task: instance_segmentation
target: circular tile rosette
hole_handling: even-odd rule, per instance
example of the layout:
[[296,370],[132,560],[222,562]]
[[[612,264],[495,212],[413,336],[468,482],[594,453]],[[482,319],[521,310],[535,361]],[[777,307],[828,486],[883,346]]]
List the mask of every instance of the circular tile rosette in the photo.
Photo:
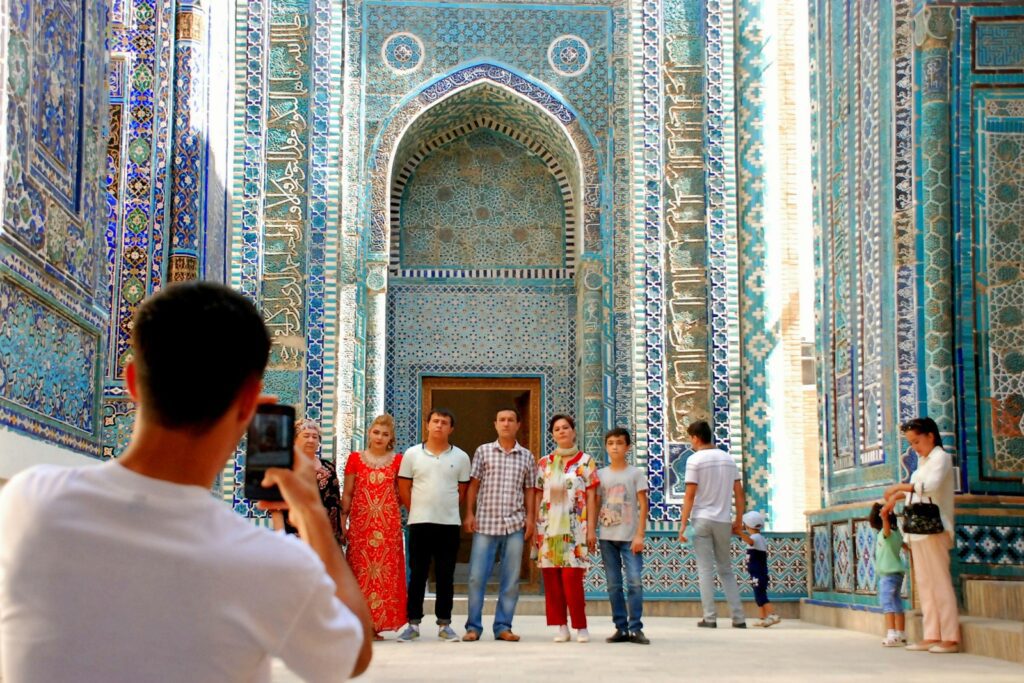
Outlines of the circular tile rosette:
[[407,73],[415,71],[422,65],[424,56],[424,47],[422,41],[416,36],[407,32],[401,32],[390,35],[383,43],[381,56],[384,62],[396,73]]
[[575,76],[584,72],[590,64],[591,52],[589,45],[579,36],[568,34],[556,38],[552,41],[548,49],[548,60],[553,70],[564,76]]

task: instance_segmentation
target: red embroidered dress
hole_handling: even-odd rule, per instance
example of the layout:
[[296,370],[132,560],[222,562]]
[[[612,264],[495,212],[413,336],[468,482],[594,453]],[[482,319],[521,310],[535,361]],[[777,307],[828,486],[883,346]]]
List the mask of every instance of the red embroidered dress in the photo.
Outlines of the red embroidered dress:
[[349,518],[347,558],[370,608],[375,632],[399,630],[406,622],[406,565],[404,555],[399,504],[396,487],[396,481],[402,456],[398,453],[380,466],[373,466],[356,451],[348,457],[344,476],[354,475],[353,493]]

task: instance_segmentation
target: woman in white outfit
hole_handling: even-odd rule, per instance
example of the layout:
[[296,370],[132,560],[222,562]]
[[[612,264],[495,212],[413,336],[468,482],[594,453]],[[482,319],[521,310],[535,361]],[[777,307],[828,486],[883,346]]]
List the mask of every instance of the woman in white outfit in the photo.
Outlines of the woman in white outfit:
[[951,457],[943,448],[938,428],[933,418],[923,417],[908,421],[900,428],[919,458],[918,465],[909,483],[892,484],[885,492],[886,502],[890,508],[902,497],[905,503],[916,502],[933,502],[938,506],[944,531],[936,534],[922,534],[904,533],[904,537],[911,549],[916,590],[920,598],[923,618],[923,639],[917,643],[907,646],[907,650],[937,653],[954,653],[959,651],[960,637],[957,602],[950,571],[950,551],[954,546],[954,476]]

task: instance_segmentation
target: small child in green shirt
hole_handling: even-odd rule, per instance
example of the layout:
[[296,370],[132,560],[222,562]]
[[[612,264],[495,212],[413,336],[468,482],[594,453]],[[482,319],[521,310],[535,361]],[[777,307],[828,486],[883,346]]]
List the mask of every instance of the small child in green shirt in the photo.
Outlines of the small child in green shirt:
[[881,503],[875,503],[872,507],[869,518],[870,525],[878,531],[875,549],[875,572],[878,579],[878,593],[885,619],[887,631],[886,637],[882,642],[883,647],[902,647],[906,645],[905,620],[901,591],[906,570],[899,553],[903,545],[903,538],[897,527],[895,514],[890,506],[885,506]]

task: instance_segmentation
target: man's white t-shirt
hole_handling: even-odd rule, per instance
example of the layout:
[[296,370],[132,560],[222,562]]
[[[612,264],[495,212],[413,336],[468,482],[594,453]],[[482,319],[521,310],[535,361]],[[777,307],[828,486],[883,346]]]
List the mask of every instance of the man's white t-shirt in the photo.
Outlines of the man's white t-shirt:
[[306,681],[345,681],[354,667],[363,638],[360,620],[334,596],[336,587],[315,552],[300,540],[254,526],[201,487],[180,485],[139,475],[115,461],[87,468],[34,467],[12,478],[0,493],[0,679],[17,682],[206,681],[270,681],[271,657],[277,657]]
[[437,455],[428,452],[422,443],[407,449],[403,455],[398,477],[412,480],[411,508],[408,519],[408,524],[427,523],[446,525],[461,525],[458,488],[459,484],[468,484],[471,472],[471,462],[468,454],[454,445]]
[[731,456],[716,448],[698,450],[687,459],[685,475],[685,484],[697,484],[696,496],[691,511],[691,519],[703,519],[720,522],[732,522],[732,498],[734,482],[740,479],[740,475]]

